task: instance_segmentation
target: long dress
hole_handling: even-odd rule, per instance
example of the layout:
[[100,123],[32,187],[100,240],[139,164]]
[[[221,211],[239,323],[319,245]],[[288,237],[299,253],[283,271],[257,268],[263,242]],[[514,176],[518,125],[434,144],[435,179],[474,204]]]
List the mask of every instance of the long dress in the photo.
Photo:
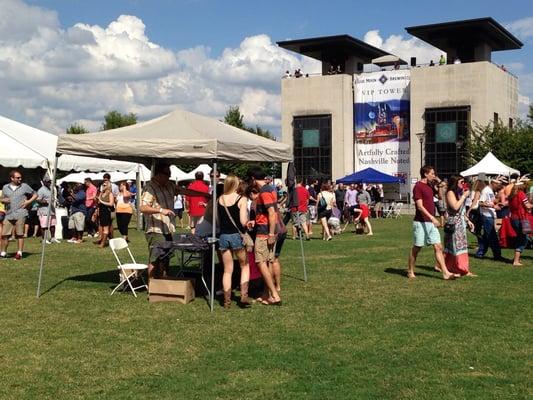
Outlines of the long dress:
[[445,263],[449,271],[453,273],[464,275],[469,274],[468,242],[467,237],[467,225],[465,218],[466,209],[464,203],[458,211],[454,210],[450,207],[448,207],[448,215],[447,223],[453,223],[455,228],[453,233],[446,233],[445,231],[444,238],[445,247],[444,249]]

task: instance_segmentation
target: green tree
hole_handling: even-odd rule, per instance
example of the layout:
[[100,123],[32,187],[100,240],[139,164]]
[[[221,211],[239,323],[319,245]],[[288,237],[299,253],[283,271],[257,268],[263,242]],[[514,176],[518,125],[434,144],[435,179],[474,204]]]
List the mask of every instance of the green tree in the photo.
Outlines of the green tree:
[[104,117],[104,122],[102,125],[102,130],[114,129],[126,126],[133,125],[137,123],[137,118],[136,114],[132,113],[127,114],[123,114],[115,110],[108,112]]
[[[240,111],[239,106],[230,106],[224,117],[224,122],[228,124],[266,138],[276,140],[276,138],[271,134],[269,130],[263,129],[257,125],[254,128],[246,126],[244,122],[244,116]],[[245,177],[249,168],[249,164],[234,162],[222,162],[220,165],[221,172],[228,174],[232,174],[241,177]],[[274,177],[281,177],[281,164],[274,162],[264,162],[260,164],[268,174]]]
[[82,134],[90,132],[83,126],[84,125],[78,123],[74,123],[67,128],[66,131],[67,134]]
[[239,107],[237,106],[230,106],[224,117],[224,121],[225,123],[236,127],[240,129],[246,129],[246,127],[243,121],[244,117],[241,113]]
[[530,123],[533,123],[533,104],[530,104],[529,109],[528,118]]
[[486,126],[476,126],[472,131],[469,139],[467,143],[467,152],[469,156],[468,164],[473,165],[484,157],[489,150],[499,159],[506,164],[519,170],[523,174],[533,172],[533,131],[533,125],[524,123],[519,121],[514,128],[510,128],[506,127],[501,124],[490,124]]

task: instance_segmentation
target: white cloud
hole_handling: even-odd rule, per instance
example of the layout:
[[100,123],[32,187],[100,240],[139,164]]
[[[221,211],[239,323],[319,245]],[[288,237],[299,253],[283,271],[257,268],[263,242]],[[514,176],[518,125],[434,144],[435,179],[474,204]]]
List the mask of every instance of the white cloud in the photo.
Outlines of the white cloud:
[[[303,58],[279,48],[267,35],[259,35],[245,38],[238,47],[225,49],[219,57],[211,57],[209,47],[200,46],[175,52],[160,46],[149,39],[143,21],[136,16],[122,15],[105,27],[80,22],[63,30],[55,12],[26,4],[21,0],[0,0],[0,93],[0,109],[9,116],[60,134],[72,122],[80,122],[92,130],[99,127],[105,113],[112,109],[137,113],[141,119],[149,119],[179,107],[221,119],[230,105],[240,105],[247,124],[260,126],[279,132],[280,106],[280,79],[284,70],[302,67],[303,71],[311,73],[320,72],[320,64],[314,60]],[[28,16],[19,24],[20,19],[17,15]]]
[[[245,122],[252,126],[257,125],[280,133],[280,79],[284,71],[299,68],[305,73],[320,73],[320,62],[281,49],[265,34],[244,38],[238,46],[226,49],[218,56],[212,56],[210,48],[205,46],[173,51],[154,43],[147,35],[143,21],[135,16],[121,15],[107,26],[89,25],[81,22],[69,27],[61,27],[56,12],[26,4],[21,0],[0,0],[0,113],[7,116],[52,132],[61,133],[72,123],[77,122],[92,130],[99,129],[105,113],[113,109],[123,112],[135,112],[142,121],[180,108],[221,119],[230,105],[238,105],[245,117]],[[439,58],[440,51],[416,39],[395,34],[383,39],[378,30],[366,32],[365,41],[408,60],[414,55],[420,63]],[[533,98],[533,80],[524,68],[521,83],[522,103],[527,98]]]
[[403,39],[405,38],[401,35],[391,35],[385,39],[382,38],[378,30],[372,30],[365,33],[363,40],[367,43],[382,49],[403,59],[404,61],[409,62],[411,57],[417,57],[417,64],[427,64],[432,60],[436,62],[442,53],[442,51],[416,38]]
[[521,39],[526,40],[533,37],[533,17],[527,17],[514,21],[506,25],[507,28]]

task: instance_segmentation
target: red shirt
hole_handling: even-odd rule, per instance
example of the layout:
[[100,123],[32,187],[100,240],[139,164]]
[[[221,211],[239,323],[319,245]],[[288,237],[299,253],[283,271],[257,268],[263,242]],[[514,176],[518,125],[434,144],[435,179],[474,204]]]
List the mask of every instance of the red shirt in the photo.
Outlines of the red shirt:
[[[205,203],[207,203],[207,198],[202,196],[186,196],[189,206],[189,215],[193,217],[200,217],[204,215],[205,211]],[[196,180],[188,186],[188,189],[198,191],[198,192],[209,193],[209,188],[206,183],[200,180]],[[200,203],[204,203],[201,206]]]
[[527,196],[521,191],[517,191],[516,195],[509,201],[509,206],[510,214],[512,219],[519,219],[524,218],[526,213],[524,205],[528,202]]
[[85,205],[87,208],[91,208],[96,206],[96,201],[97,189],[95,185],[91,184],[90,183],[86,190],[86,196]]
[[[257,237],[268,237],[269,232],[268,219],[268,209],[274,206],[274,210],[277,211],[277,194],[276,190],[273,186],[269,185],[264,185],[260,190],[259,196],[256,201],[256,215],[255,222]],[[276,219],[277,222],[277,216]],[[277,232],[277,226],[276,229]]]
[[308,190],[305,187],[299,186],[295,188],[298,200],[298,206],[296,207],[292,207],[290,211],[295,212],[297,211],[302,213],[306,213],[308,210],[308,204],[310,197]]
[[[433,201],[434,193],[433,189],[429,184],[418,181],[415,185],[413,189],[413,198],[415,202],[421,199],[424,207],[430,215],[435,216],[435,206]],[[414,221],[423,222],[431,222],[431,220],[417,208],[416,209]]]

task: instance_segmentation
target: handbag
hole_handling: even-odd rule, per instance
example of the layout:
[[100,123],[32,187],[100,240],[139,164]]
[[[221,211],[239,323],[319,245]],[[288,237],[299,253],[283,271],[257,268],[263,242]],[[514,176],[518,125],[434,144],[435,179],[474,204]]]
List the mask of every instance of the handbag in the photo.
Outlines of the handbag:
[[449,234],[453,234],[455,231],[455,224],[452,222],[446,222],[443,229],[445,233]]
[[[241,238],[245,247],[248,252],[252,252],[254,245],[254,243],[251,237],[248,232],[241,232],[230,213],[222,198],[222,204],[230,220],[241,236]],[[240,198],[236,201],[239,202]]]
[[527,216],[527,213],[526,216],[524,218],[520,219],[520,222],[522,233],[527,235],[528,234],[532,233],[531,221],[530,220]]

